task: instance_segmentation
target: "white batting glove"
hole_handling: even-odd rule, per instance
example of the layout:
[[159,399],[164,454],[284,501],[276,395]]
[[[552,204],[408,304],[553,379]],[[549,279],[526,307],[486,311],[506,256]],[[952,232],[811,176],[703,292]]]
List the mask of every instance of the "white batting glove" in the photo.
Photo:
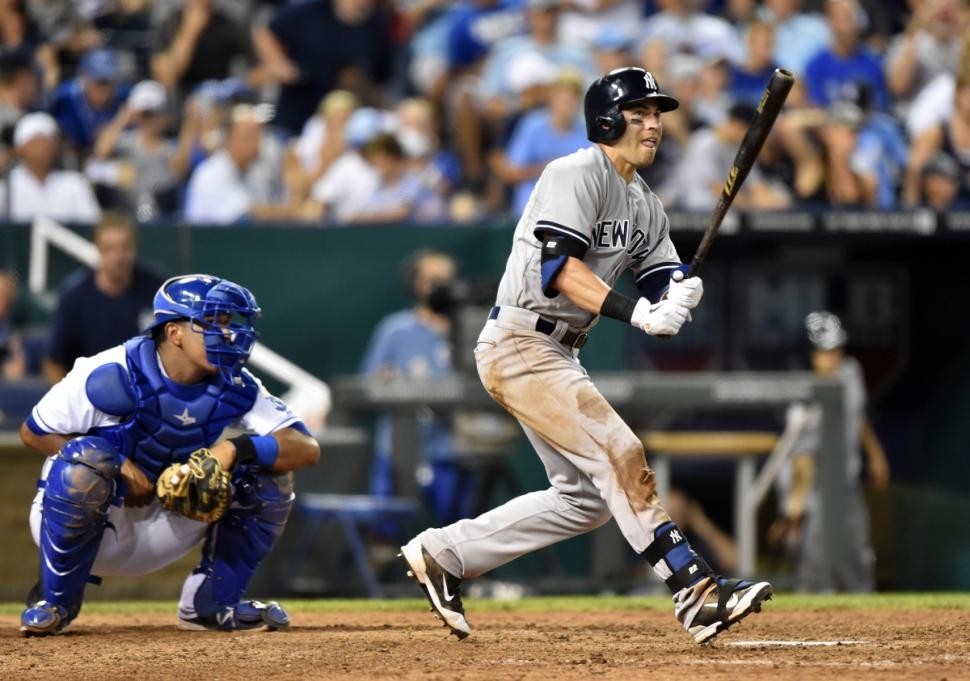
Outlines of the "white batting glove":
[[679,303],[690,309],[696,308],[700,301],[703,295],[703,283],[701,279],[696,276],[685,279],[683,271],[678,270],[673,273],[666,298]]
[[631,320],[631,324],[651,335],[664,336],[677,334],[689,315],[689,309],[681,303],[668,299],[653,304],[645,298],[640,298],[635,307]]

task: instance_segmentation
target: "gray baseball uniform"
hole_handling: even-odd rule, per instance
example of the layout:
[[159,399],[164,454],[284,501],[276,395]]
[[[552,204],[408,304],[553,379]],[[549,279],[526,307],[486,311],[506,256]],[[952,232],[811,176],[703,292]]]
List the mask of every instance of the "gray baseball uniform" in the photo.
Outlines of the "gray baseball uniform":
[[[849,494],[844,498],[843,532],[851,538],[845,544],[852,547],[852,553],[844,556],[832,556],[825,553],[822,540],[821,516],[818,511],[819,497],[817,485],[810,493],[806,502],[804,529],[797,568],[799,589],[807,591],[830,591],[838,588],[854,592],[874,591],[875,585],[875,558],[869,535],[869,516],[860,480],[862,468],[859,440],[865,416],[866,392],[861,368],[856,359],[847,356],[842,360],[836,376],[846,386],[845,415],[850,440],[848,449],[850,453],[846,465]],[[814,456],[819,452],[822,434],[821,409],[816,405],[812,405],[809,420],[793,448],[795,454],[810,454]]]
[[[498,292],[497,303],[474,348],[479,374],[489,393],[518,420],[543,463],[552,487],[520,496],[476,518],[463,520],[444,528],[427,530],[418,537],[431,556],[449,572],[464,577],[476,577],[521,555],[593,529],[614,517],[629,544],[640,553],[653,541],[655,528],[669,520],[656,495],[653,474],[647,466],[641,441],[599,393],[578,360],[578,350],[559,342],[564,335],[591,328],[597,317],[577,307],[563,295],[547,296],[542,287],[540,236],[545,232],[574,238],[588,248],[582,261],[611,287],[624,270],[631,269],[640,284],[659,275],[665,280],[680,261],[669,237],[669,222],[658,199],[638,176],[629,184],[618,174],[601,148],[595,145],[551,162],[542,174],[515,231],[511,254]],[[661,563],[657,573],[664,579],[670,576]]]

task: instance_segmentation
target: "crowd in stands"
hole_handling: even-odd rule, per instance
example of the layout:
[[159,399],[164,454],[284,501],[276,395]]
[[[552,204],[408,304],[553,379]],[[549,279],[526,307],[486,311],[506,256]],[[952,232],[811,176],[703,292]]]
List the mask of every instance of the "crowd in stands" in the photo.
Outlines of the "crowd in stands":
[[664,116],[665,141],[644,178],[670,209],[708,210],[714,205],[731,158],[774,67],[788,68],[798,77],[790,100],[737,204],[752,209],[829,206],[892,209],[926,206],[943,211],[970,200],[970,7],[965,0],[143,0],[0,0],[0,220],[23,222],[43,214],[64,222],[94,223],[104,211],[122,211],[142,222],[178,219],[207,225],[266,220],[322,225],[387,222],[460,223],[517,216],[546,162],[586,145],[582,95],[593,78],[619,66],[647,67],[682,106]]

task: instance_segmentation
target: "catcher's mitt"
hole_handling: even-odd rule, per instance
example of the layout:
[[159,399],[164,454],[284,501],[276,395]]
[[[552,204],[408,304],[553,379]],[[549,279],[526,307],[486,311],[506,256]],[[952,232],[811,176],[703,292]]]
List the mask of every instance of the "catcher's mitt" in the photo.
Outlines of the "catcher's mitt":
[[167,509],[191,519],[209,523],[217,521],[228,508],[230,499],[230,476],[208,449],[203,448],[192,453],[186,463],[171,465],[162,472],[156,482],[156,495]]

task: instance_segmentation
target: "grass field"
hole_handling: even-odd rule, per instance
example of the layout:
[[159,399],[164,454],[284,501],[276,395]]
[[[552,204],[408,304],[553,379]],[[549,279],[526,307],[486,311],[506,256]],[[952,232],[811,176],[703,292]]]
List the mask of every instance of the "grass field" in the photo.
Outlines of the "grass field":
[[845,679],[970,679],[970,593],[912,593],[868,595],[777,595],[763,610],[721,635],[713,646],[696,646],[674,620],[669,597],[545,597],[506,601],[468,599],[466,607],[474,632],[470,638],[458,643],[429,616],[424,600],[285,600],[294,625],[282,633],[188,633],[175,628],[175,602],[90,602],[63,635],[39,639],[21,639],[17,631],[20,603],[0,603],[0,679],[35,677],[83,679],[238,679],[242,678],[495,680],[546,679],[570,681],[595,675],[613,679],[778,679],[817,679],[839,675]]
[[[778,594],[770,605],[771,610],[789,612],[855,609],[878,610],[945,609],[970,610],[970,593],[887,593],[883,594],[834,594],[830,595]],[[463,599],[469,613],[514,612],[559,612],[563,613],[652,610],[670,610],[671,603],[670,597],[628,597],[612,596],[595,596],[531,597],[508,601]],[[400,599],[384,600],[362,599],[282,599],[290,615],[307,614],[370,612],[407,612],[426,609],[425,599]],[[171,614],[177,607],[176,601],[124,601],[112,602],[94,601],[84,605],[85,614]],[[0,616],[19,615],[24,606],[19,603],[0,603]]]

